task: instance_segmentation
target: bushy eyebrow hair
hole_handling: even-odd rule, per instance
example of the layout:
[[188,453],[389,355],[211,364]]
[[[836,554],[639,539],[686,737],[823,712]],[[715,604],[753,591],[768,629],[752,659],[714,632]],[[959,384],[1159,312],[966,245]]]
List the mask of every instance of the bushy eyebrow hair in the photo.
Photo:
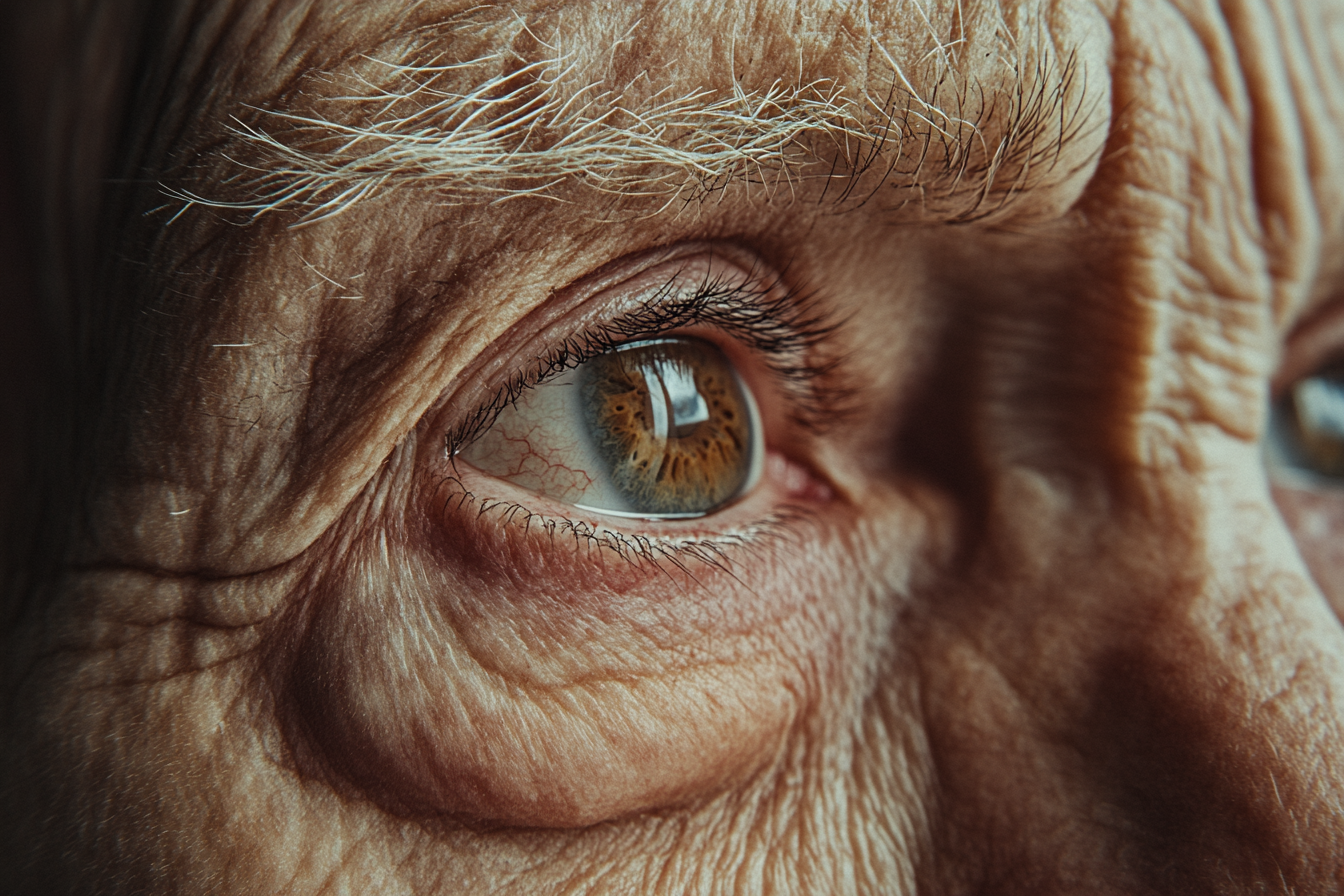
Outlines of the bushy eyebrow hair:
[[[164,183],[180,212],[196,205],[237,211],[253,218],[283,211],[294,228],[333,218],[373,196],[403,187],[430,194],[443,205],[481,204],[529,197],[571,202],[586,191],[609,203],[638,201],[647,215],[713,197],[737,186],[790,197],[806,186],[834,205],[858,205],[877,197],[890,206],[914,205],[922,216],[960,223],[1004,213],[1015,196],[1051,180],[1063,180],[1096,158],[1067,151],[1095,129],[1095,103],[1074,58],[1004,56],[1000,80],[959,79],[945,53],[930,53],[912,74],[873,38],[864,52],[876,63],[863,84],[832,78],[778,80],[752,87],[731,76],[727,85],[658,83],[647,70],[623,81],[589,76],[592,67],[515,16],[513,31],[470,59],[451,56],[457,31],[472,24],[454,20],[434,24],[329,71],[307,72],[276,101],[239,107],[203,168],[226,174],[205,187]],[[517,51],[519,35],[531,37],[532,57]]]

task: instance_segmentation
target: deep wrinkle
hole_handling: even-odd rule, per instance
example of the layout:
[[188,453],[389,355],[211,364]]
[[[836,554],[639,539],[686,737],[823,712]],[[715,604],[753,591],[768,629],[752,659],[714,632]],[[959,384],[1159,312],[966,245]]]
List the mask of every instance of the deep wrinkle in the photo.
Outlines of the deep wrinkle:
[[[134,368],[90,357],[81,372],[108,387],[89,413],[126,421],[125,439],[84,439],[98,464],[51,465],[94,496],[61,519],[88,532],[89,555],[165,575],[83,574],[36,590],[29,641],[56,648],[12,698],[15,738],[5,737],[5,843],[15,844],[19,892],[511,891],[1012,894],[1327,891],[1339,876],[1341,634],[1268,499],[1255,441],[1280,318],[1298,313],[1314,266],[1340,254],[1340,75],[1331,18],[1319,5],[807,4],[560,4],[573,36],[624,86],[636,64],[676,92],[814,82],[822,74],[872,89],[883,72],[866,54],[872,36],[909,70],[934,59],[945,91],[986,82],[1029,93],[1032,48],[1071,57],[1118,112],[1097,177],[1020,188],[1009,208],[1036,213],[957,229],[918,201],[895,223],[887,195],[834,212],[839,180],[792,181],[772,196],[752,179],[656,220],[583,187],[563,206],[525,198],[449,211],[409,190],[357,202],[344,217],[296,230],[297,208],[243,229],[238,215],[194,207],[153,243],[164,216],[137,218],[158,181],[191,185],[149,156],[132,188],[104,185],[97,151],[60,152],[81,136],[88,87],[112,81],[102,57],[56,47],[31,71],[15,61],[10,102],[31,104],[31,153],[61,187],[40,199],[61,226],[98,228],[106,244],[50,264],[97,287],[69,299],[124,310],[124,331],[75,322],[145,360]],[[811,458],[840,489],[830,529],[735,568],[763,601],[706,564],[692,570],[724,591],[675,590],[658,570],[610,560],[607,576],[647,577],[642,593],[582,590],[589,555],[564,532],[521,545],[537,572],[474,591],[420,537],[445,459],[433,403],[475,357],[482,385],[452,409],[476,408],[505,366],[546,354],[508,331],[555,287],[641,247],[731,237],[773,259],[789,257],[853,319],[844,343],[868,390],[863,415],[819,439]],[[163,45],[210,77],[167,81],[200,129],[156,131],[187,161],[241,105],[304,112],[266,87],[348,51],[347,32],[406,6],[314,2],[304,28],[283,30],[298,2],[225,3],[199,11],[239,10],[217,50]],[[211,638],[156,625],[141,656],[107,647],[103,618],[125,607],[180,619],[207,589],[219,606],[276,610],[211,664]],[[326,756],[385,802],[276,765],[275,716],[256,684],[260,655],[300,666],[274,690],[324,731]],[[172,263],[171,253],[218,222],[220,252],[250,257],[243,274]],[[460,21],[444,52],[466,60],[496,36]],[[1027,49],[1020,71],[991,62],[1000,24]],[[338,301],[317,273],[361,286],[365,304]],[[915,466],[900,441],[908,430],[936,431]],[[529,61],[546,55],[524,35],[498,48]],[[121,198],[130,210],[91,222],[80,211]],[[312,615],[311,637],[286,643],[287,620]],[[104,288],[113,255],[141,266]],[[242,574],[288,561],[296,578]],[[468,503],[469,533],[497,521]],[[649,40],[619,44],[642,13]],[[32,90],[65,68],[69,90]],[[939,171],[933,132],[919,173]],[[136,91],[126,126],[155,98]],[[58,177],[65,160],[81,163],[85,179]],[[443,811],[493,824],[455,827]],[[165,681],[152,660],[177,656]],[[942,544],[967,550],[938,564]]]

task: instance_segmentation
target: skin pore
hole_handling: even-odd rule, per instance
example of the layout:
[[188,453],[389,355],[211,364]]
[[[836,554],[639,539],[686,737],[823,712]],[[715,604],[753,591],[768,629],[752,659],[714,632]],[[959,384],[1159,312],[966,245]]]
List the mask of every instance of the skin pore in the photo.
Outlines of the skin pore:
[[[31,394],[25,473],[10,474],[1,835],[15,893],[1320,893],[1344,880],[1344,573],[1337,547],[1344,492],[1267,472],[1261,446],[1271,402],[1344,355],[1344,19],[1324,5],[873,3],[452,4],[236,0],[5,5],[16,216],[33,222],[32,328],[52,345]],[[713,343],[755,395],[765,449],[760,485],[710,515],[665,521],[605,515],[455,461],[453,453],[547,373],[632,340],[668,336]]]

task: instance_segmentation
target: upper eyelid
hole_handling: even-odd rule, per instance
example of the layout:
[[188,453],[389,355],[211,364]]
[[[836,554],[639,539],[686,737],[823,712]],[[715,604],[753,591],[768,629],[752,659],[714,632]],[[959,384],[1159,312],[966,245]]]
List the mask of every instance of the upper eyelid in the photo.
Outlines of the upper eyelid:
[[788,390],[793,423],[816,431],[843,413],[850,390],[833,383],[836,362],[816,360],[816,352],[842,325],[817,308],[812,296],[790,287],[779,276],[757,276],[753,269],[742,283],[733,286],[726,278],[706,275],[685,296],[688,281],[675,272],[638,305],[604,322],[565,336],[498,386],[491,396],[461,416],[444,435],[444,449],[447,457],[484,430],[525,389],[624,342],[666,334],[692,327],[707,327],[738,339],[760,355],[765,365]]
[[1317,308],[1304,320],[1298,323],[1285,338],[1277,367],[1270,379],[1271,396],[1280,396],[1295,382],[1318,371],[1333,362],[1344,361],[1344,295]]

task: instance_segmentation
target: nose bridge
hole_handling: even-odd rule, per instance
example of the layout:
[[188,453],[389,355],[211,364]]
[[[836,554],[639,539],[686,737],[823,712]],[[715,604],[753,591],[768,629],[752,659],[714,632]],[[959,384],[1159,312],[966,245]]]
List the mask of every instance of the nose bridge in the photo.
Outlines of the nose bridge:
[[1340,874],[1339,771],[1331,756],[1341,734],[1339,688],[1344,643],[1325,603],[1305,573],[1264,491],[1246,479],[1241,487],[1214,475],[1167,490],[1169,513],[1150,513],[1150,539],[1181,548],[1153,553],[1168,570],[1135,571],[1132,591],[1113,580],[1109,590],[1130,602],[1130,618],[1092,659],[1096,687],[1083,723],[1122,813],[1180,872],[1170,883],[1211,886],[1216,882],[1187,857],[1203,856],[1240,886],[1255,881],[1312,893]]
[[[1335,756],[1344,731],[1344,637],[1272,504],[1256,443],[1263,419],[1277,315],[1308,286],[1294,280],[1311,262],[1284,256],[1262,228],[1277,219],[1309,236],[1311,228],[1289,191],[1268,189],[1250,107],[1264,95],[1237,66],[1232,22],[1199,22],[1158,6],[1142,23],[1117,15],[1113,129],[1105,160],[1078,207],[1091,232],[1077,240],[1080,277],[1055,279],[1056,300],[1019,302],[980,329],[1004,335],[977,356],[974,437],[986,484],[984,536],[969,570],[936,609],[921,674],[944,823],[942,843],[968,866],[1015,868],[1020,884],[981,887],[987,892],[1336,892],[1344,881],[1343,773]],[[998,848],[966,845],[966,831]]]
[[[1138,563],[1102,546],[1094,588],[1121,601],[1127,617],[1090,661],[1095,685],[1085,720],[1085,740],[1116,783],[1116,805],[1180,873],[1169,882],[1214,888],[1217,876],[1182,857],[1203,856],[1236,887],[1259,881],[1272,890],[1315,892],[1339,886],[1341,870],[1340,771],[1333,757],[1340,733],[1344,637],[1272,504],[1256,444],[1263,422],[1276,321],[1311,288],[1303,277],[1319,247],[1303,159],[1284,77],[1283,48],[1265,45],[1255,34],[1256,4],[1240,4],[1227,16],[1184,14],[1185,22],[1154,38],[1151,23],[1119,23],[1118,43],[1132,51],[1117,66],[1120,98],[1133,97],[1142,168],[1118,165],[1118,180],[1143,186],[1149,197],[1109,197],[1133,228],[1111,301],[1141,307],[1149,322],[1140,345],[1144,375],[1116,432],[1131,465],[1120,479],[1128,508],[1110,521],[1120,544],[1148,544]],[[1171,67],[1183,41],[1207,59],[1208,81],[1172,79],[1165,109],[1141,72]],[[1126,61],[1139,43],[1146,44],[1141,65]]]
[[935,840],[960,868],[1014,869],[1015,884],[987,892],[1332,893],[1344,877],[1340,795],[1344,778],[1333,756],[1341,737],[1344,637],[1307,576],[1262,486],[1229,480],[1220,469],[1139,474],[1132,501],[1078,497],[1032,471],[1004,472],[992,501],[993,529],[1020,533],[985,550],[959,590],[946,596],[922,656],[922,707],[927,714],[942,828]]

